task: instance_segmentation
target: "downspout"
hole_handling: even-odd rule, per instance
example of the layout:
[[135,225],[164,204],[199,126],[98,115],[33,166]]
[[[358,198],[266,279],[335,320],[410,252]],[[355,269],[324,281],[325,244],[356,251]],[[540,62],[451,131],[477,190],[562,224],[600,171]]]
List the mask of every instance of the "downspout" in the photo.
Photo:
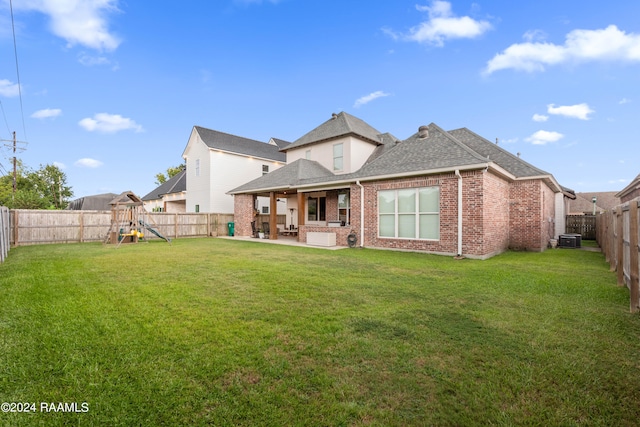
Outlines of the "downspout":
[[364,211],[365,207],[364,200],[364,187],[360,182],[358,179],[355,184],[360,188],[360,237],[361,235],[360,242],[360,248],[364,247],[364,220],[365,216]]
[[458,230],[457,235],[458,239],[457,244],[457,257],[462,257],[462,203],[463,199],[462,182],[462,177],[458,169],[456,169],[455,174],[458,178]]

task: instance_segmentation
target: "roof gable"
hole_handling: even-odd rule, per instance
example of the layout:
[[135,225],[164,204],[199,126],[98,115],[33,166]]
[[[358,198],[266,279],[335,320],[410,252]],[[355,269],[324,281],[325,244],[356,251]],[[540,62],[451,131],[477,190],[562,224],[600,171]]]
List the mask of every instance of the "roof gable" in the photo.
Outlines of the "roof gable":
[[348,135],[353,135],[376,145],[382,143],[380,136],[381,132],[372,127],[360,119],[343,112],[336,114],[334,113],[330,119],[301,137],[282,150],[285,151],[294,148],[316,143],[335,138]]

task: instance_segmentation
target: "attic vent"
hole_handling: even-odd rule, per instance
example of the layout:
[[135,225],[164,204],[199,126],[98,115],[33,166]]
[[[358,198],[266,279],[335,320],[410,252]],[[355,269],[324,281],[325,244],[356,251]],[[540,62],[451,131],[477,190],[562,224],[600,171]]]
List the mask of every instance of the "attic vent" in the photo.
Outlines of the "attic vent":
[[428,126],[420,126],[418,132],[418,138],[420,139],[424,139],[428,137],[429,135],[429,130]]

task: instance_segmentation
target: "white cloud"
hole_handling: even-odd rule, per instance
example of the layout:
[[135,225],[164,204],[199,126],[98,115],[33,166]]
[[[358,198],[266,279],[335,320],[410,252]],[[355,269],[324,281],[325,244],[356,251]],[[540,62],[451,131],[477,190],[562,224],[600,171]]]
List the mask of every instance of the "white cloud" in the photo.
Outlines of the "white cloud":
[[31,115],[32,118],[44,119],[45,118],[53,118],[61,115],[63,110],[59,109],[50,109],[46,109],[38,110]]
[[640,62],[640,34],[626,33],[620,30],[613,24],[604,29],[594,30],[574,30],[567,34],[565,43],[561,45],[539,42],[529,42],[511,45],[501,53],[494,56],[487,64],[484,73],[489,74],[502,69],[513,69],[530,72],[544,71],[545,67],[570,62],[609,61],[617,61]]
[[95,56],[89,55],[83,52],[78,57],[78,61],[83,65],[87,66],[91,66],[110,65],[111,61],[107,58],[103,56]]
[[539,130],[525,140],[535,145],[546,145],[544,144],[555,142],[559,140],[564,137],[564,135],[555,131],[551,131]]
[[0,95],[7,97],[14,97],[19,95],[20,89],[19,91],[19,86],[17,83],[13,83],[8,80],[4,79],[0,79]]
[[63,163],[54,161],[53,164],[55,166],[62,170],[62,169],[66,169],[66,165]]
[[89,158],[82,158],[78,160],[73,164],[79,167],[93,168],[97,168],[103,165],[101,161]]
[[533,121],[540,122],[546,122],[549,118],[548,116],[539,114],[534,114],[532,118]]
[[383,97],[385,97],[391,95],[382,91],[377,91],[370,94],[357,99],[354,105],[354,108],[359,108],[359,107],[368,103],[378,98]]
[[54,34],[66,40],[70,46],[79,44],[93,49],[111,51],[116,49],[120,43],[119,38],[109,32],[107,17],[108,12],[118,12],[117,0],[31,0],[16,3],[15,7],[22,10],[37,11],[46,15],[50,18],[50,28]]
[[594,111],[585,103],[578,104],[569,106],[559,106],[557,107],[553,104],[549,104],[547,111],[550,114],[557,115],[561,115],[566,117],[575,118],[582,120],[590,120],[589,114],[594,113]]
[[631,100],[627,98],[624,98],[618,102],[620,103],[618,104],[622,105],[633,102]]
[[388,29],[383,30],[388,34],[395,39],[401,39],[438,46],[443,46],[445,41],[450,39],[471,38],[476,38],[492,28],[491,24],[486,21],[478,21],[468,16],[456,17],[451,10],[451,3],[446,1],[438,0],[433,0],[430,6],[423,6],[417,5],[416,10],[428,13],[429,19],[410,29],[408,34],[398,34]]
[[133,130],[137,132],[142,132],[143,128],[130,118],[125,118],[120,115],[103,113],[98,113],[92,118],[83,118],[78,124],[88,131],[96,131],[104,133],[113,133],[124,130]]

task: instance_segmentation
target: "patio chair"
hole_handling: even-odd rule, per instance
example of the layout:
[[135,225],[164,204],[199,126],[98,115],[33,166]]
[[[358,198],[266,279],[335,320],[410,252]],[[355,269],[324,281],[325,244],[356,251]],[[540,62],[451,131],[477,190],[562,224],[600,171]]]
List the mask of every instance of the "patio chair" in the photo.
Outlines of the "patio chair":
[[263,222],[263,230],[265,237],[265,238],[269,238],[270,233],[270,229],[269,222]]
[[258,231],[256,227],[256,221],[252,221],[251,223],[252,231],[252,237],[254,238],[258,238]]

